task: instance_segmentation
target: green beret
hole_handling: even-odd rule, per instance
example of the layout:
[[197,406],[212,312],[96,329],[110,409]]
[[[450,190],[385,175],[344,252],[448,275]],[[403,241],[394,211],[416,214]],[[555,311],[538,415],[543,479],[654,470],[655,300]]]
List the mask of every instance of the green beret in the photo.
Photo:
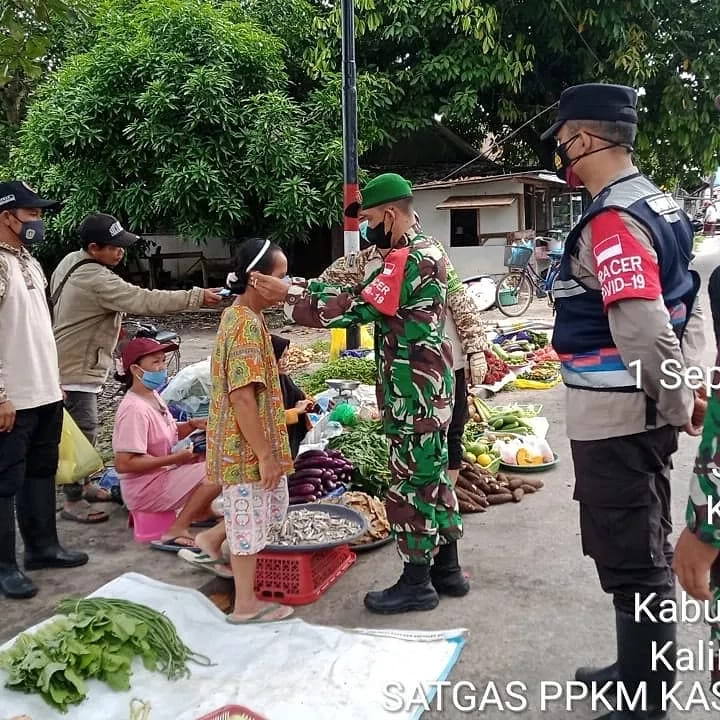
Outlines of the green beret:
[[362,209],[368,209],[400,200],[412,197],[412,191],[411,184],[406,179],[399,175],[394,173],[387,173],[378,176],[369,181],[362,191]]

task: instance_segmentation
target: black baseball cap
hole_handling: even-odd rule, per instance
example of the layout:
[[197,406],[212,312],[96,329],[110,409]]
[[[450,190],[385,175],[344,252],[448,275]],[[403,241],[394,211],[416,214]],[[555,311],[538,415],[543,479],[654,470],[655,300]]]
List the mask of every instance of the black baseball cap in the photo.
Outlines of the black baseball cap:
[[125,248],[131,246],[142,238],[125,230],[117,219],[109,214],[95,213],[86,217],[79,227],[78,232],[84,246],[94,243],[101,245],[110,245]]
[[36,191],[23,181],[15,180],[7,182],[0,182],[0,212],[12,209],[36,209],[54,208],[60,205],[59,201],[44,199],[39,196]]
[[600,83],[588,83],[567,88],[560,97],[557,121],[541,135],[543,141],[555,136],[562,125],[569,120],[623,121],[628,123],[637,124],[638,118],[636,109],[637,103],[637,92],[632,88],[625,86]]

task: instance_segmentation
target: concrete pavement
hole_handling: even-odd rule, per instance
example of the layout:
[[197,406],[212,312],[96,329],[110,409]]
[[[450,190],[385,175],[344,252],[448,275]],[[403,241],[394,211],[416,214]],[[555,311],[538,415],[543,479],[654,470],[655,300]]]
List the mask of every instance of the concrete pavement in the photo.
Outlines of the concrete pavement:
[[[513,715],[528,718],[575,718],[585,720],[596,716],[581,704],[569,712],[556,702],[544,713],[539,706],[539,689],[542,681],[564,683],[572,678],[577,665],[614,660],[613,612],[610,598],[601,593],[591,562],[581,554],[576,504],[572,500],[573,475],[564,423],[564,390],[560,387],[549,391],[516,393],[517,400],[542,403],[551,425],[549,441],[562,460],[556,468],[542,475],[546,488],[519,504],[495,507],[484,514],[467,516],[461,558],[473,581],[473,592],[464,599],[444,599],[436,611],[385,618],[366,613],[361,600],[367,589],[381,588],[395,581],[401,566],[392,546],[359,556],[356,566],[314,605],[296,609],[298,616],[310,622],[348,627],[388,627],[410,629],[469,628],[468,641],[449,680],[473,682],[481,696],[494,681],[501,701],[516,703],[504,692],[507,682],[525,683],[530,709],[516,713],[490,702],[482,712],[446,707],[451,695],[445,695],[446,709],[428,712],[424,717],[456,719],[474,716],[497,720]],[[65,572],[43,571],[32,574],[42,591],[31,601],[0,600],[0,640],[4,640],[51,612],[59,599],[69,594],[85,595],[124,571],[133,570],[170,582],[196,587],[208,578],[169,555],[135,546],[125,525],[126,515],[118,509],[107,524],[88,527],[61,522],[62,536],[69,546],[86,548],[92,555],[88,567]],[[688,480],[698,440],[682,436],[675,462],[673,512],[677,527],[682,527]],[[695,264],[706,282],[709,272],[720,262],[720,239],[705,241]],[[691,646],[708,637],[704,625],[680,627],[680,645]],[[706,684],[707,672],[683,673],[682,678],[689,693],[693,680]],[[676,712],[673,717],[694,720],[713,716],[700,707],[688,713]],[[705,288],[703,292],[707,337],[712,346],[712,330]],[[714,361],[714,351],[709,346],[706,359],[709,365]]]

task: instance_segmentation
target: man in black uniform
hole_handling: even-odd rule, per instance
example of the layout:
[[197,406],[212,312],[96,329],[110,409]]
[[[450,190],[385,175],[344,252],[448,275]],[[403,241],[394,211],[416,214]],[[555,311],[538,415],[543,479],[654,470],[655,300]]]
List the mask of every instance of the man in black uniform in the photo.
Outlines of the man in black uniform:
[[675,598],[671,545],[670,468],[680,428],[697,435],[694,391],[668,374],[669,366],[681,375],[702,347],[702,325],[696,300],[699,278],[689,267],[694,235],[687,215],[633,165],[632,154],[637,122],[635,90],[617,85],[589,84],[569,88],[561,95],[558,120],[542,137],[557,139],[556,162],[558,174],[572,187],[584,186],[594,199],[568,237],[555,289],[557,317],[552,343],[561,358],[563,379],[567,387],[567,422],[576,479],[574,498],[579,502],[583,552],[595,561],[602,589],[613,596],[616,616],[617,661],[607,669],[579,669],[576,679],[589,683],[622,682],[631,699],[638,689],[645,692],[645,708],[619,708],[603,717],[607,720],[668,717],[661,708],[663,681],[671,687],[676,674],[662,666],[652,671],[652,645],[673,647],[665,656],[674,667],[675,624],[650,621],[649,613],[637,612],[644,600],[655,618],[661,601]]

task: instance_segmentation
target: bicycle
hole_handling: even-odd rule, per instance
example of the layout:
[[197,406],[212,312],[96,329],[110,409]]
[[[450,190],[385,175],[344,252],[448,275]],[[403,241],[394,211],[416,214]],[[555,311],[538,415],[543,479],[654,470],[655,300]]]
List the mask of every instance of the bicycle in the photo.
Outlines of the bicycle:
[[562,251],[547,252],[551,262],[543,278],[530,263],[535,248],[526,246],[507,246],[505,250],[504,264],[510,271],[498,282],[496,296],[496,303],[499,310],[508,317],[518,317],[527,311],[536,293],[538,297],[547,296],[550,306],[554,307],[554,301],[552,289],[559,270]]

